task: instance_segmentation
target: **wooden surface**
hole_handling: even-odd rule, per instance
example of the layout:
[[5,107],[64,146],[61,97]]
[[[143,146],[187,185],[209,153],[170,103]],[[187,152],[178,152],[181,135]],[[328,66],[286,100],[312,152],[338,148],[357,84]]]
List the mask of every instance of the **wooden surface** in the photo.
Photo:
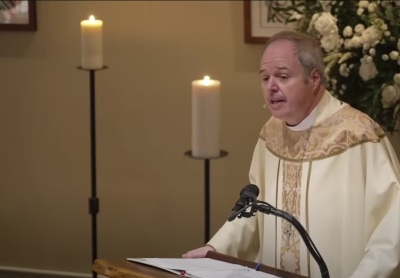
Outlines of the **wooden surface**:
[[[99,274],[112,278],[177,278],[175,274],[146,265],[125,260],[96,259],[92,266],[93,270]],[[218,260],[243,265],[251,268],[255,268],[257,264],[253,262],[246,261],[233,257],[214,252],[208,252],[207,257]],[[270,267],[262,265],[258,270],[284,278],[304,278],[306,277],[294,274]]]

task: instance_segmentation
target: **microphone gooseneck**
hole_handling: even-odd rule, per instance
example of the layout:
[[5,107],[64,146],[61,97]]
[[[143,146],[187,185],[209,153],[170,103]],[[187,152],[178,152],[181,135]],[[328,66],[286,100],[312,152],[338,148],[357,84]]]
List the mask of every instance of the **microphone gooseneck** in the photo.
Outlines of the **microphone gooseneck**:
[[[243,188],[240,194],[240,198],[237,202],[232,210],[230,215],[227,221],[233,221],[237,217],[239,218],[244,217],[249,218],[256,215],[256,212],[259,211],[266,214],[270,214],[284,219],[294,226],[297,230],[302,238],[309,251],[319,266],[322,278],[330,278],[329,272],[327,266],[318,250],[306,230],[296,218],[292,215],[284,211],[278,209],[266,202],[258,201],[257,198],[259,191],[258,187],[254,184],[250,184]],[[253,189],[255,185],[256,189]],[[250,192],[251,196],[249,198]]]

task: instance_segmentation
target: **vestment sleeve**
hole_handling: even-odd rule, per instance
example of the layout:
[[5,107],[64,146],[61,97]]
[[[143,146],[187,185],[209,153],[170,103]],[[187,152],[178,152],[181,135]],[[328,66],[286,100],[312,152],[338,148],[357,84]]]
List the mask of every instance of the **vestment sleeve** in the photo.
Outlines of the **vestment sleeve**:
[[400,277],[400,183],[400,166],[393,149],[388,139],[385,137],[378,143],[364,144],[365,164],[365,182],[366,186],[365,191],[364,237],[365,245],[364,255],[360,263],[350,278],[396,277]]
[[259,252],[258,225],[257,217],[252,217],[250,218],[244,218],[236,219],[231,222],[226,222],[219,230],[215,235],[207,244],[213,246],[217,252],[225,254],[243,259],[252,261],[256,261]]
[[[257,215],[249,218],[237,218],[231,222],[226,222],[208,243],[216,249],[216,251],[221,253],[252,261],[258,260],[260,248],[260,231],[259,229],[262,216],[258,213]],[[259,158],[262,154],[263,148],[260,147],[260,139],[255,149],[250,169],[250,182],[258,185],[257,177],[257,173],[260,166],[259,163]]]

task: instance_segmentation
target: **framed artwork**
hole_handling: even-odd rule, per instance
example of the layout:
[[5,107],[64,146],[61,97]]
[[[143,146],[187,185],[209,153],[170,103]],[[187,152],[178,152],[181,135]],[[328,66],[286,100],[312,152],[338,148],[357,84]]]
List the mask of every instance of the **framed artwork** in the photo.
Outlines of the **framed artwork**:
[[[283,19],[280,23],[275,21],[279,20],[279,16],[275,16],[275,20],[273,22],[271,18],[273,11],[274,10],[270,8],[271,2],[269,1],[243,0],[244,8],[244,23],[245,43],[260,44],[266,43],[267,39],[277,32],[288,29],[292,26],[284,24]],[[279,5],[288,5],[291,1],[279,1]]]
[[37,26],[36,25],[36,0],[0,0],[0,31],[35,31]]

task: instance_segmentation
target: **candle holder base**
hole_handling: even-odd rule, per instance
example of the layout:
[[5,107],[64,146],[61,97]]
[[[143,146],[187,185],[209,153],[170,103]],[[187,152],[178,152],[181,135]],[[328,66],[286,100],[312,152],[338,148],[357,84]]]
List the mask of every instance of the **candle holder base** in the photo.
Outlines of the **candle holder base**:
[[211,159],[215,159],[222,158],[228,155],[228,152],[224,150],[221,150],[219,156],[215,157],[203,157],[205,158],[193,156],[192,151],[190,150],[183,153],[188,157],[193,159],[204,160],[204,187],[205,215],[205,226],[204,224],[205,234],[204,242],[205,244],[209,241],[210,237],[210,161]]
[[78,66],[77,69],[85,71],[100,71],[108,68],[109,67],[105,65],[101,68],[97,69],[93,69],[83,68],[82,66]]
[[188,152],[187,150],[184,154],[189,157],[193,159],[197,159],[201,160],[208,159],[217,159],[222,158],[228,155],[228,152],[224,150],[220,150],[219,156],[213,157],[201,157],[193,156],[192,152],[190,149]]

